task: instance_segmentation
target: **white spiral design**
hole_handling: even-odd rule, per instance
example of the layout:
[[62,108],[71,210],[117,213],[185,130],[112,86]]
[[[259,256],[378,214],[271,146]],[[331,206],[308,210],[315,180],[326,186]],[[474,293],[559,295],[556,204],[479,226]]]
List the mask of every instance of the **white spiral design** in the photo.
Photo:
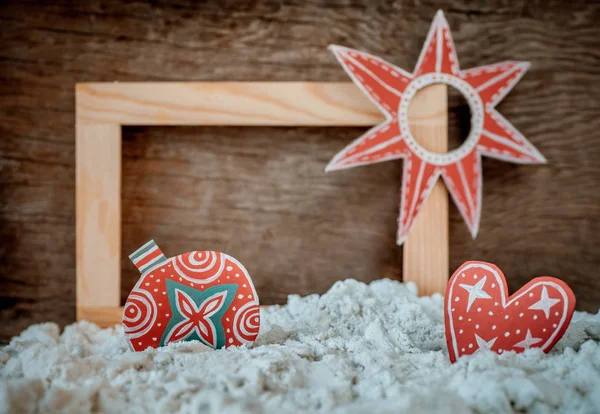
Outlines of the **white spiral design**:
[[154,324],[157,317],[157,309],[156,304],[152,296],[147,292],[143,290],[133,290],[130,294],[125,304],[123,312],[123,324],[125,334],[132,338],[137,338],[147,333]]
[[236,338],[243,343],[252,343],[258,334],[260,325],[260,311],[258,302],[252,301],[254,302],[249,302],[242,306],[235,314],[233,326],[233,331]]
[[212,251],[194,251],[194,252],[178,255],[173,262],[175,271],[182,277],[189,281],[197,283],[208,283],[217,279],[221,274],[223,270],[225,261],[221,253]]

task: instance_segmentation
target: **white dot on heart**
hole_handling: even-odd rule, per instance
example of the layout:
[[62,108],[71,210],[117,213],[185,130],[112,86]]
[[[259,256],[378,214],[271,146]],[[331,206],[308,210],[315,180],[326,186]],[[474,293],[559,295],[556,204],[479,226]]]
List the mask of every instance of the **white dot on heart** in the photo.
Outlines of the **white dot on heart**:
[[478,324],[474,327],[477,329],[479,329],[479,325]]
[[546,332],[546,328],[543,328],[543,332]]
[[231,271],[232,270],[232,266],[227,266],[227,271]]
[[471,342],[468,347],[471,348],[473,348],[473,344]]
[[481,307],[477,308],[477,311],[480,312],[481,312]]
[[552,325],[554,329],[555,328],[557,327],[557,324],[554,324]]
[[519,317],[523,317],[524,315],[524,313],[521,313],[520,312]]
[[555,316],[559,316],[559,312],[555,312]]
[[478,275],[475,274],[474,277],[474,279],[478,279]]
[[497,285],[495,283],[492,283],[491,287],[493,288]]
[[519,301],[516,301],[515,304],[516,305],[518,306],[519,305]]
[[229,343],[233,343],[233,339],[231,338],[229,338]]
[[463,348],[462,347],[461,352],[465,352],[465,348]]
[[533,318],[535,320],[539,317],[536,315],[534,315]]
[[239,294],[238,297],[238,299],[243,299],[243,295],[241,294]]
[[462,334],[463,332],[462,328],[460,331],[459,329],[459,334]]
[[491,316],[494,314],[492,313],[494,312],[490,311],[487,313]]
[[510,332],[505,332],[504,336],[507,337],[510,335]]
[[503,353],[503,350],[502,349],[498,349],[498,353],[501,354]]
[[495,330],[496,329],[496,325],[493,325],[492,328],[492,330]]
[[533,293],[529,293],[529,297],[533,297]]
[[516,334],[520,334],[520,330],[518,328],[516,331]]
[[507,315],[505,315],[505,319],[509,319],[509,316]]
[[459,297],[457,297],[459,296],[455,297],[455,302],[458,302],[459,301]]
[[460,320],[463,320],[463,317],[461,316],[460,315],[458,319]]

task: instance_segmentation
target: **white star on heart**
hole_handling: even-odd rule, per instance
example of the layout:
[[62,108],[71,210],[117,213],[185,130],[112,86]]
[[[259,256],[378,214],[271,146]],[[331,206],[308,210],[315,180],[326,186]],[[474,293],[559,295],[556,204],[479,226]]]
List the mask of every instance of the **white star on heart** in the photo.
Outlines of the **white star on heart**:
[[459,284],[459,286],[464,289],[469,293],[467,308],[467,312],[469,311],[474,301],[479,298],[484,299],[491,299],[491,297],[488,293],[483,290],[487,276],[485,276],[478,282],[474,285]]
[[540,338],[533,338],[529,329],[527,331],[526,338],[523,340],[519,342],[514,345],[515,348],[518,347],[525,349],[529,349],[532,345],[536,344],[542,341],[542,339]]
[[529,307],[528,309],[533,310],[543,310],[547,320],[549,317],[550,309],[555,305],[561,301],[558,299],[553,299],[548,296],[547,288],[544,286],[542,290],[541,296],[540,300]]
[[478,345],[479,351],[490,351],[494,344],[497,338],[497,337],[494,338],[489,341],[486,341],[477,335],[475,333],[475,338]]

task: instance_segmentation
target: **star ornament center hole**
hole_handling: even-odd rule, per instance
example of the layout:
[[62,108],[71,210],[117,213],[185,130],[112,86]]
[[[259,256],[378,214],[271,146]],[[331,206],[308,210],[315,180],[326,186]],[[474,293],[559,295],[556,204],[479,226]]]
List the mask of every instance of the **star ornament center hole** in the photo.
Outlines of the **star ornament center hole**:
[[[404,134],[404,138],[409,148],[420,158],[434,165],[443,166],[455,163],[469,154],[478,143],[483,129],[484,115],[484,108],[480,97],[476,90],[466,82],[458,77],[441,73],[430,73],[415,78],[407,87],[403,94],[399,105],[398,118],[400,129]],[[468,104],[471,116],[471,124],[469,134],[463,143],[456,148],[446,152],[435,152],[418,143],[411,131],[409,123],[409,110],[411,102],[418,92],[432,85],[444,84],[452,87],[462,95]]]

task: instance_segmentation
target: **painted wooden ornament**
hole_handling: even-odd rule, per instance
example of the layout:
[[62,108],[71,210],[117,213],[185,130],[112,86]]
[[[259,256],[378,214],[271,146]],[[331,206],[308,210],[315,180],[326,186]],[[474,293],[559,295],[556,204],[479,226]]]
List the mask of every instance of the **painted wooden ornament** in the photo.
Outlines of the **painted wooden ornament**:
[[250,276],[242,264],[227,254],[211,251],[194,251],[167,259],[152,239],[129,256],[142,275],[128,297],[123,310],[123,324],[125,333],[132,349],[136,351],[163,346],[173,342],[197,340],[214,349],[253,343],[258,333],[260,322],[259,300]]
[[[443,179],[474,239],[478,231],[481,213],[482,174],[481,157],[485,156],[522,164],[537,164],[547,162],[542,154],[507,120],[494,108],[518,82],[530,66],[527,62],[508,61],[465,70],[460,68],[449,26],[442,12],[438,11],[429,31],[414,72],[410,73],[376,56],[357,50],[335,45],[330,47],[341,65],[353,81],[386,117],[385,121],[371,129],[351,143],[334,157],[327,166],[326,171],[340,170],[392,160],[404,159],[400,214],[398,222],[397,244],[402,244],[408,235],[412,225],[439,177]],[[472,114],[470,132],[465,142],[458,148],[446,153],[436,153],[429,151],[419,144],[410,130],[408,112],[409,104],[418,91],[430,85],[440,83],[453,86],[466,98]]]
[[532,280],[510,297],[505,277],[499,268],[489,263],[474,261],[468,261],[457,269],[450,279],[446,292],[444,309],[446,338],[450,360],[454,363],[460,356],[473,354],[481,350],[490,350],[499,354],[508,351],[521,352],[530,348],[539,348],[548,353],[564,333],[571,320],[576,300],[572,290],[561,280],[551,277],[538,277]]

